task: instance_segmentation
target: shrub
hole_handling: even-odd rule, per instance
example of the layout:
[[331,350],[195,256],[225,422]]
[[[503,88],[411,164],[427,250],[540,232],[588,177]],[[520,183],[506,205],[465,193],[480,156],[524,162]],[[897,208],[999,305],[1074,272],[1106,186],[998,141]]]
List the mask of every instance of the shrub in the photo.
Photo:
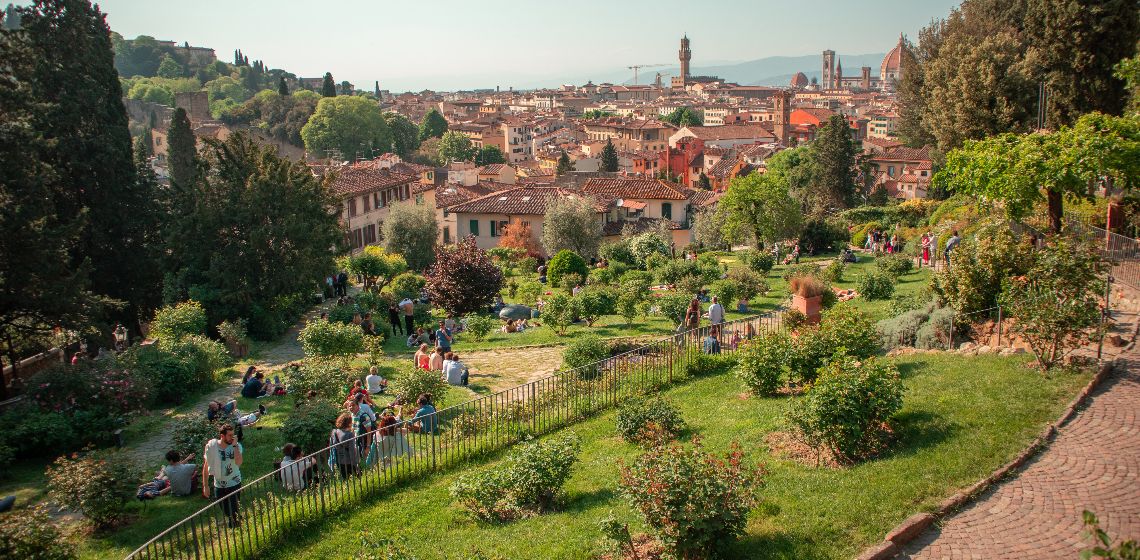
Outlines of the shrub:
[[223,344],[201,335],[187,335],[174,344],[169,346],[171,353],[184,363],[193,371],[197,383],[211,384],[216,381],[215,372],[233,363],[232,358]]
[[187,387],[193,387],[198,381],[196,372],[193,365],[170,352],[159,349],[156,345],[134,345],[118,355],[116,361],[125,369],[132,372],[139,378],[145,379],[153,388],[153,395],[158,402],[176,404],[183,402],[188,394]]
[[643,294],[629,290],[623,290],[616,304],[616,312],[626,321],[626,325],[630,326],[637,314],[639,305],[643,300]]
[[528,513],[540,513],[550,510],[554,505],[580,453],[580,439],[572,433],[540,440],[523,443],[510,453],[502,466],[459,476],[451,488],[451,495],[459,504],[477,518],[487,521],[502,521],[520,517]]
[[889,350],[905,347],[914,346],[918,331],[926,322],[930,314],[924,309],[908,311],[892,318],[879,321],[876,325],[883,346]]
[[888,299],[893,295],[895,288],[895,278],[892,274],[879,270],[876,270],[867,272],[860,276],[857,286],[857,290],[860,296],[870,301]]
[[635,397],[624,402],[619,406],[616,423],[617,430],[627,442],[657,443],[656,439],[660,436],[676,437],[687,427],[679,409],[670,401],[662,397],[658,396],[649,398]]
[[725,279],[714,283],[710,287],[710,294],[717,297],[719,303],[727,309],[732,309],[737,299],[740,290],[740,286],[735,280],[729,279]]
[[766,293],[771,289],[762,274],[746,268],[736,268],[727,273],[726,279],[734,281],[736,284],[738,298],[750,301],[756,297]]
[[785,369],[792,351],[792,339],[786,334],[774,331],[768,331],[760,334],[751,340],[744,343],[736,354],[737,364],[735,371],[738,378],[742,379],[752,393],[764,396],[775,394],[785,378]]
[[328,401],[319,399],[312,399],[297,407],[293,412],[284,422],[281,428],[281,435],[284,440],[301,446],[304,453],[312,453],[325,448],[328,444],[329,435],[340,409]]
[[891,301],[888,310],[889,316],[897,316],[909,311],[931,307],[932,303],[932,295],[929,290],[923,290],[921,291],[895,295]]
[[426,284],[426,277],[412,272],[405,272],[393,278],[386,288],[397,301],[405,299],[418,299],[422,291]]
[[585,284],[585,278],[576,273],[568,273],[563,275],[561,282],[561,286],[565,291],[567,293],[572,293],[575,287],[579,287]]
[[205,443],[217,435],[219,426],[227,420],[209,421],[205,415],[196,412],[187,415],[183,415],[175,418],[171,427],[171,449],[178,451],[184,456],[191,453],[195,453],[201,456]]
[[842,348],[850,355],[860,359],[871,357],[879,351],[877,331],[874,324],[867,313],[863,312],[849,302],[836,305],[823,313],[818,330],[827,345],[834,350]]
[[940,308],[930,313],[929,320],[915,333],[915,347],[922,349],[946,349],[950,341],[950,336],[954,317],[956,313],[953,308]]
[[519,269],[529,273],[536,271],[538,266],[538,262],[536,258],[532,256],[530,256],[520,259],[518,265]]
[[560,370],[565,371],[570,371],[602,361],[609,357],[609,346],[604,340],[597,336],[591,334],[577,337],[568,344],[563,354],[563,360]]
[[621,467],[621,492],[641,514],[646,524],[671,554],[678,558],[702,558],[744,531],[749,511],[758,503],[757,488],[762,484],[760,468],[746,466],[740,446],[734,443],[730,452],[722,459],[704,451],[697,439],[689,449],[677,444],[652,448],[640,456],[630,465]]
[[768,274],[775,265],[775,257],[770,253],[766,251],[761,251],[753,249],[749,249],[739,253],[741,261],[751,270],[764,276]]
[[227,343],[235,345],[245,345],[249,343],[248,326],[248,321],[245,319],[239,319],[231,322],[227,320],[222,321],[217,327],[218,333]]
[[1007,229],[986,227],[975,236],[966,236],[952,253],[953,266],[933,277],[931,285],[936,294],[962,314],[973,313],[996,306],[1004,279],[1026,275],[1032,264],[1032,251]]
[[377,365],[385,358],[386,354],[384,349],[384,345],[387,335],[385,330],[379,330],[377,336],[363,336],[363,343],[364,349],[367,356],[367,363],[370,365]]
[[735,356],[727,354],[713,354],[695,353],[690,355],[685,367],[685,375],[692,377],[702,377],[722,373],[730,369],[735,363]]
[[831,283],[843,282],[843,275],[847,264],[837,257],[829,263],[823,270],[821,273],[821,277],[825,280]]
[[0,524],[0,558],[44,560],[70,560],[78,557],[73,545],[61,533],[48,514],[47,507],[42,504],[27,508],[20,508],[5,514],[4,522]]
[[186,335],[204,335],[207,327],[207,319],[206,312],[202,305],[196,301],[186,301],[173,306],[164,307],[158,310],[151,324],[150,335],[159,340],[159,344],[172,344]]
[[613,315],[616,311],[616,304],[617,296],[612,290],[596,288],[592,287],[580,292],[575,298],[578,302],[578,307],[582,318],[586,321],[587,325],[592,327],[597,320],[606,315]]
[[580,255],[569,250],[565,249],[556,254],[549,262],[547,269],[547,274],[548,280],[553,287],[560,287],[562,278],[567,274],[578,274],[581,279],[588,277],[588,270],[586,262]]
[[826,292],[831,291],[827,283],[817,276],[813,275],[801,275],[791,277],[788,281],[789,291],[793,294],[801,297],[808,298],[824,295]]
[[661,255],[654,253],[647,256],[645,260],[645,269],[648,271],[655,271],[672,260]]
[[543,285],[534,281],[523,281],[518,284],[516,297],[518,302],[533,306],[543,293],[544,289]]
[[612,265],[619,262],[632,266],[638,266],[639,264],[631,251],[629,241],[624,239],[603,244],[599,250],[599,256],[607,261]]
[[363,331],[357,325],[317,320],[307,324],[298,335],[298,339],[306,356],[321,359],[346,359],[363,351]]
[[850,461],[867,457],[881,449],[884,443],[883,437],[885,424],[902,406],[903,387],[898,372],[893,365],[872,358],[861,361],[854,357],[845,356],[830,363],[802,399],[797,400],[789,412],[788,419],[799,431],[807,444],[817,449],[828,449],[838,458]]
[[477,314],[470,314],[465,319],[466,328],[465,332],[471,335],[472,339],[477,342],[484,340],[487,335],[494,330],[499,322],[495,317],[489,315]]
[[876,268],[896,278],[904,275],[910,272],[913,267],[913,261],[906,256],[895,254],[879,256],[875,262]]
[[620,278],[620,283],[623,287],[633,285],[641,287],[643,292],[647,292],[649,288],[653,283],[653,275],[649,272],[637,270],[629,270],[622,274]]
[[502,289],[503,277],[501,270],[495,265],[483,250],[478,247],[473,236],[469,236],[456,244],[441,247],[437,252],[436,259],[426,277],[426,289],[434,305],[445,309],[451,316],[460,316],[488,308]]
[[793,331],[797,330],[806,323],[807,319],[806,315],[797,309],[790,308],[785,310],[784,309],[782,321],[786,328]]
[[787,267],[784,272],[783,279],[788,282],[794,277],[813,276],[820,277],[821,273],[821,269],[819,265],[814,263],[803,263],[801,264],[794,264]]
[[408,364],[401,363],[399,376],[393,383],[394,393],[403,396],[412,403],[421,394],[430,393],[434,398],[434,402],[438,405],[444,402],[449,386],[440,376],[438,372],[415,368]]
[[351,305],[335,305],[330,309],[328,318],[329,322],[348,324],[352,322],[355,314],[357,313],[355,307]]
[[577,320],[581,313],[580,306],[580,300],[565,294],[556,294],[547,302],[543,310],[542,317],[549,326],[556,330],[559,335],[565,334],[567,328]]
[[668,318],[675,322],[681,322],[691,300],[691,296],[684,294],[668,294],[654,299],[659,314]]
[[629,249],[634,259],[634,265],[640,267],[644,267],[648,257],[653,254],[660,255],[667,258],[671,257],[671,252],[667,241],[655,232],[645,232],[629,238]]
[[136,468],[128,462],[122,453],[91,451],[82,456],[76,455],[59,457],[47,470],[48,488],[52,499],[63,506],[79,512],[98,530],[107,529],[123,516],[127,501],[134,495],[134,485],[140,474]]
[[834,224],[822,219],[813,219],[805,223],[799,237],[799,243],[801,251],[809,255],[813,255],[823,252],[844,248],[849,235],[847,230],[841,226]]
[[332,399],[342,396],[346,376],[345,369],[340,365],[329,360],[307,359],[301,362],[289,364],[281,370],[283,380],[289,392],[295,395],[303,395],[311,391],[315,391],[323,397]]

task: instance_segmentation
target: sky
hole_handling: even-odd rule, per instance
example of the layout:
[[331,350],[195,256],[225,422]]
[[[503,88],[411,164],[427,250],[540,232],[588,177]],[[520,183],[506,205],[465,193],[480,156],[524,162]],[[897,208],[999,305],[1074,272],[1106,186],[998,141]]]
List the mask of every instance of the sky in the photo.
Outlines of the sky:
[[263,59],[270,68],[283,68],[304,77],[316,77],[331,71],[337,81],[348,80],[361,89],[371,89],[374,81],[390,91],[445,90],[582,83],[592,75],[612,72],[636,64],[676,64],[679,37],[686,32],[691,41],[693,66],[747,61],[765,57],[816,54],[825,49],[854,54],[885,52],[894,46],[900,31],[915,39],[917,31],[961,2],[954,0],[580,0],[566,2],[522,0],[322,0],[100,0],[111,29],[130,39],[140,34],[214,48],[221,60],[231,61],[233,50],[239,48],[252,60]]

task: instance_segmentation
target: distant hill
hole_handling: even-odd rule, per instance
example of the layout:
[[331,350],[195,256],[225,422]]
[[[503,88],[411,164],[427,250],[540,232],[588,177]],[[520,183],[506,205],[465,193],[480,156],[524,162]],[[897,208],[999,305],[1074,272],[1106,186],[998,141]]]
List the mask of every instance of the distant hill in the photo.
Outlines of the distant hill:
[[[787,85],[794,73],[803,72],[809,77],[819,77],[822,63],[820,54],[797,56],[775,56],[737,63],[703,66],[695,66],[689,71],[693,75],[707,75],[718,76],[728,81],[748,85]],[[839,58],[843,65],[845,75],[858,75],[862,66],[871,66],[873,75],[877,76],[885,53],[876,53],[853,55],[839,53]],[[632,71],[610,71],[574,78],[564,83],[583,84],[591,80],[595,83],[607,82],[621,84],[632,84]],[[656,68],[643,68],[639,75],[639,83],[644,84],[652,83],[657,72],[662,74],[664,82],[668,82],[669,77],[679,75],[679,66]],[[542,84],[549,87],[553,84]]]

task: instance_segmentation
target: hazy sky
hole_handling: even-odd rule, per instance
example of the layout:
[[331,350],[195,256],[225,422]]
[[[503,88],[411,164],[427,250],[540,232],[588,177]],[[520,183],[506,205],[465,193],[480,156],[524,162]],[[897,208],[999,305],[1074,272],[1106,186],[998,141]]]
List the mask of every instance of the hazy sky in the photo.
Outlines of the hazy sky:
[[815,54],[826,48],[850,54],[885,52],[894,45],[900,31],[913,38],[932,18],[945,16],[958,0],[605,0],[547,1],[459,0],[131,0],[101,0],[111,28],[129,38],[142,34],[214,48],[221,59],[231,61],[233,49],[240,48],[249,57],[309,78],[330,71],[338,81],[347,80],[367,90],[375,80],[391,91],[517,86],[573,81],[634,64],[676,64],[679,37],[686,32],[692,41],[693,66],[750,60],[767,56]]

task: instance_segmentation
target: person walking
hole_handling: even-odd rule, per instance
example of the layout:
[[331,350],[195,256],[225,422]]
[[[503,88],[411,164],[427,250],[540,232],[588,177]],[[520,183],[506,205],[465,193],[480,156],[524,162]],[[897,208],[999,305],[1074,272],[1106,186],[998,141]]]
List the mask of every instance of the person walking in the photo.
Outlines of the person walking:
[[204,449],[204,466],[202,472],[202,496],[209,499],[209,477],[213,476],[213,498],[218,500],[221,508],[228,520],[229,528],[236,528],[239,524],[239,493],[242,483],[240,468],[243,462],[243,445],[236,441],[233,427],[227,423],[219,428],[218,437],[207,442]]
[[685,325],[690,330],[698,328],[700,323],[700,302],[695,296],[691,301],[685,315]]
[[347,292],[348,278],[347,272],[342,270],[339,273],[337,277],[337,295],[342,297],[347,296]]
[[921,242],[922,253],[921,260],[921,264],[927,266],[931,265],[930,264],[931,235],[928,231],[922,235]]
[[121,323],[117,323],[113,331],[114,344],[116,352],[121,352],[127,349],[128,343],[128,333],[126,328]]
[[946,265],[950,267],[951,261],[951,252],[957,247],[961,240],[958,231],[954,230],[951,237],[947,241],[944,253]]
[[443,351],[444,354],[451,351],[452,338],[452,334],[446,327],[444,322],[440,320],[438,329],[436,332],[436,346]]
[[388,316],[392,329],[393,337],[398,333],[401,335],[410,335],[411,331],[405,331],[402,326],[398,308],[396,303],[394,302],[389,304],[388,309]]
[[722,325],[725,321],[725,311],[723,307],[719,302],[717,296],[713,296],[711,302],[708,312],[710,323],[715,326]]

